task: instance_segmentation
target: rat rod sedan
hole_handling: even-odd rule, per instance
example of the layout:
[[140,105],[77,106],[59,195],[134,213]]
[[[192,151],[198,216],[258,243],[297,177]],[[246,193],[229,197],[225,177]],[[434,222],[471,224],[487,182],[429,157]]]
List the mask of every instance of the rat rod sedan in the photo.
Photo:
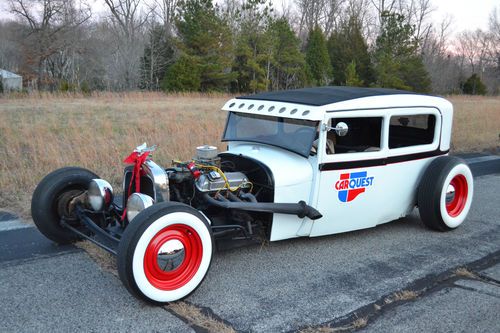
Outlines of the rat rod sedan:
[[194,159],[187,161],[173,161],[170,167],[161,167],[151,159],[155,147],[139,146],[126,158],[121,195],[115,195],[110,184],[91,171],[76,167],[62,168],[47,175],[37,186],[32,199],[32,217],[39,230],[48,238],[60,244],[86,239],[116,255],[120,280],[133,295],[154,303],[170,302],[184,298],[196,289],[207,274],[215,249],[265,240],[275,241],[299,237],[315,237],[373,227],[405,216],[418,207],[421,219],[431,229],[446,231],[456,228],[464,221],[470,209],[473,193],[473,177],[465,161],[448,155],[452,127],[453,107],[446,99],[395,90],[340,87],[320,87],[258,94],[231,99],[222,108],[229,113],[222,140],[228,148],[222,153],[212,146],[198,146]]

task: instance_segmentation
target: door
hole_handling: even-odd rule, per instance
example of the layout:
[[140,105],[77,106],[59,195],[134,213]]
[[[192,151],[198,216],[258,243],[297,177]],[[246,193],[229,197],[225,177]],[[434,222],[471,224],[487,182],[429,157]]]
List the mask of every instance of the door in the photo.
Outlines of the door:
[[[321,135],[323,140],[318,148],[321,152],[319,170],[317,178],[314,202],[318,210],[323,214],[323,218],[313,222],[310,236],[320,236],[372,227],[405,216],[415,207],[416,190],[421,175],[430,161],[442,152],[436,152],[439,143],[440,115],[436,109],[422,108],[399,109],[328,113]],[[334,128],[340,123],[347,124],[348,130],[345,136],[336,135]]]

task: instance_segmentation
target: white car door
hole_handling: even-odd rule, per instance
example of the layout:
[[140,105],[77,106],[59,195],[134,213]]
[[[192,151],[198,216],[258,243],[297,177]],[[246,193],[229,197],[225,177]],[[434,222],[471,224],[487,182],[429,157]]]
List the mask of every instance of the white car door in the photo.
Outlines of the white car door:
[[[432,158],[444,153],[438,150],[441,119],[439,112],[433,108],[423,109],[408,108],[402,109],[356,111],[328,113],[324,127],[335,127],[339,123],[347,123],[348,130],[346,135],[342,137],[335,134],[335,130],[322,130],[318,156],[320,163],[316,179],[315,206],[323,214],[323,218],[312,223],[310,237],[344,232],[371,227],[404,216],[414,208],[418,182],[423,171]],[[425,129],[420,129],[414,134],[413,128],[415,119],[422,122]],[[413,116],[423,114],[428,118],[422,119]],[[404,133],[412,132],[407,138]],[[331,151],[332,142],[335,151]]]

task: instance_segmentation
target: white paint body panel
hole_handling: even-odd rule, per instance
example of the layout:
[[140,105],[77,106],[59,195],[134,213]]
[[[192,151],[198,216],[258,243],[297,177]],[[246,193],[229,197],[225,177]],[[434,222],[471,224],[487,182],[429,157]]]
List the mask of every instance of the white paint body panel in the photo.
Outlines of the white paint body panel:
[[[228,153],[249,157],[263,163],[271,170],[274,180],[274,203],[297,203],[302,200],[309,204],[312,191],[313,167],[308,159],[298,155],[276,147],[256,143],[230,142],[228,148]],[[304,219],[302,219],[294,215],[280,214],[273,214],[273,223],[271,233],[271,241],[279,240],[298,237],[297,233],[301,226]]]
[[[314,221],[307,218],[301,219],[294,215],[274,214],[270,241],[306,236],[312,237],[368,228],[397,219],[406,215],[415,207],[418,183],[427,166],[436,157],[431,157],[384,165],[343,170],[319,171],[319,165],[326,163],[353,162],[388,158],[440,150],[444,152],[449,150],[453,115],[453,105],[443,98],[419,95],[386,95],[360,98],[322,106],[312,106],[281,102],[238,99],[232,99],[224,105],[222,110],[279,117],[315,120],[326,126],[331,118],[383,117],[380,151],[337,154],[326,154],[326,131],[320,131],[318,150],[318,156],[306,158],[282,149],[261,144],[243,142],[229,142],[228,149],[229,153],[251,157],[267,165],[273,174],[275,182],[275,203],[296,203],[303,200],[324,215],[321,219]],[[410,115],[433,114],[436,118],[434,141],[430,144],[392,149],[388,147],[389,120],[392,115]],[[373,184],[369,187],[354,200],[349,202],[341,202],[334,186],[342,173],[349,173],[366,171],[368,177],[373,177]]]
[[[417,187],[423,173],[433,158],[423,159],[374,167],[340,170],[324,171],[320,173],[320,182],[317,200],[315,206],[323,214],[323,218],[314,222],[310,233],[311,237],[319,236],[368,228],[404,217],[412,211],[416,203]],[[340,202],[338,192],[335,188],[335,184],[340,178],[341,174],[358,172],[366,171],[368,177],[373,177],[373,184],[368,187],[351,202]]]

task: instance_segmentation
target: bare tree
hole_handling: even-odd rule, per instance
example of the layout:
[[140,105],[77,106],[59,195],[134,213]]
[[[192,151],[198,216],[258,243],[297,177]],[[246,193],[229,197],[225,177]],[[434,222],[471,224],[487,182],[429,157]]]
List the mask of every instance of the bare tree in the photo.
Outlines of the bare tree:
[[141,2],[140,0],[104,0],[111,13],[112,22],[117,26],[123,35],[130,39],[134,38],[140,29],[147,21],[149,15],[141,15],[140,8]]
[[401,0],[370,0],[379,18],[379,24],[383,23],[382,22],[382,14],[385,12],[392,12],[398,9],[398,6],[401,2]]
[[481,74],[484,67],[483,65],[490,46],[490,40],[489,35],[480,29],[478,29],[474,31],[464,31],[458,35],[457,43],[458,50],[461,55],[468,61],[472,73],[477,73]]
[[167,35],[172,35],[174,30],[174,20],[179,1],[180,0],[154,0],[151,8],[153,15],[159,18],[162,22],[165,28]]
[[432,92],[443,94],[456,93],[460,91],[460,82],[464,75],[459,62],[447,46],[449,46],[452,20],[451,16],[447,16],[435,27],[431,27],[427,36],[423,41],[421,49],[423,61],[432,82]]
[[500,43],[500,5],[499,7],[495,7],[490,14],[489,21],[489,26],[490,32],[494,35],[496,40]]
[[326,35],[328,35],[338,26],[345,0],[296,0],[295,3],[298,8],[300,17],[299,28],[299,36],[303,37],[304,36],[317,25],[323,30]]
[[51,57],[64,51],[67,47],[71,39],[70,35],[80,26],[90,19],[91,13],[90,8],[86,2],[73,0],[69,1],[57,0],[9,0],[10,10],[18,19],[26,25],[25,37],[22,43],[28,61],[34,68],[37,74],[37,83],[39,87],[46,86],[48,82],[43,81],[50,77],[49,65]]
[[117,89],[133,89],[138,87],[140,75],[140,59],[144,50],[144,28],[149,16],[150,11],[144,13],[140,0],[103,0],[110,12],[110,21],[115,31],[116,39],[112,45],[113,55],[112,59],[107,59],[106,68],[113,87]]
[[489,24],[489,30],[492,38],[492,42],[491,57],[493,61],[494,70],[492,72],[493,79],[492,86],[492,91],[496,94],[500,94],[500,6],[493,9],[490,15]]
[[428,22],[430,16],[435,9],[432,5],[430,0],[409,0],[401,4],[401,8],[403,12],[407,18],[408,22],[415,27],[415,37],[418,41],[422,41],[429,35],[432,25],[432,24]]
[[19,72],[21,69],[23,58],[21,50],[19,46],[19,42],[23,37],[21,33],[22,27],[23,26],[16,22],[0,22],[0,68],[15,72]]
[[362,29],[364,35],[368,42],[374,42],[376,38],[377,24],[378,19],[374,12],[371,10],[370,3],[373,0],[347,0],[343,14],[344,20],[348,21],[353,18],[356,18],[357,22]]
[[[489,22],[489,32],[492,40],[491,47],[491,56],[497,64],[497,70],[499,75],[500,76],[500,10],[500,6],[493,9],[490,15]],[[499,80],[500,82],[500,78],[499,76]]]

